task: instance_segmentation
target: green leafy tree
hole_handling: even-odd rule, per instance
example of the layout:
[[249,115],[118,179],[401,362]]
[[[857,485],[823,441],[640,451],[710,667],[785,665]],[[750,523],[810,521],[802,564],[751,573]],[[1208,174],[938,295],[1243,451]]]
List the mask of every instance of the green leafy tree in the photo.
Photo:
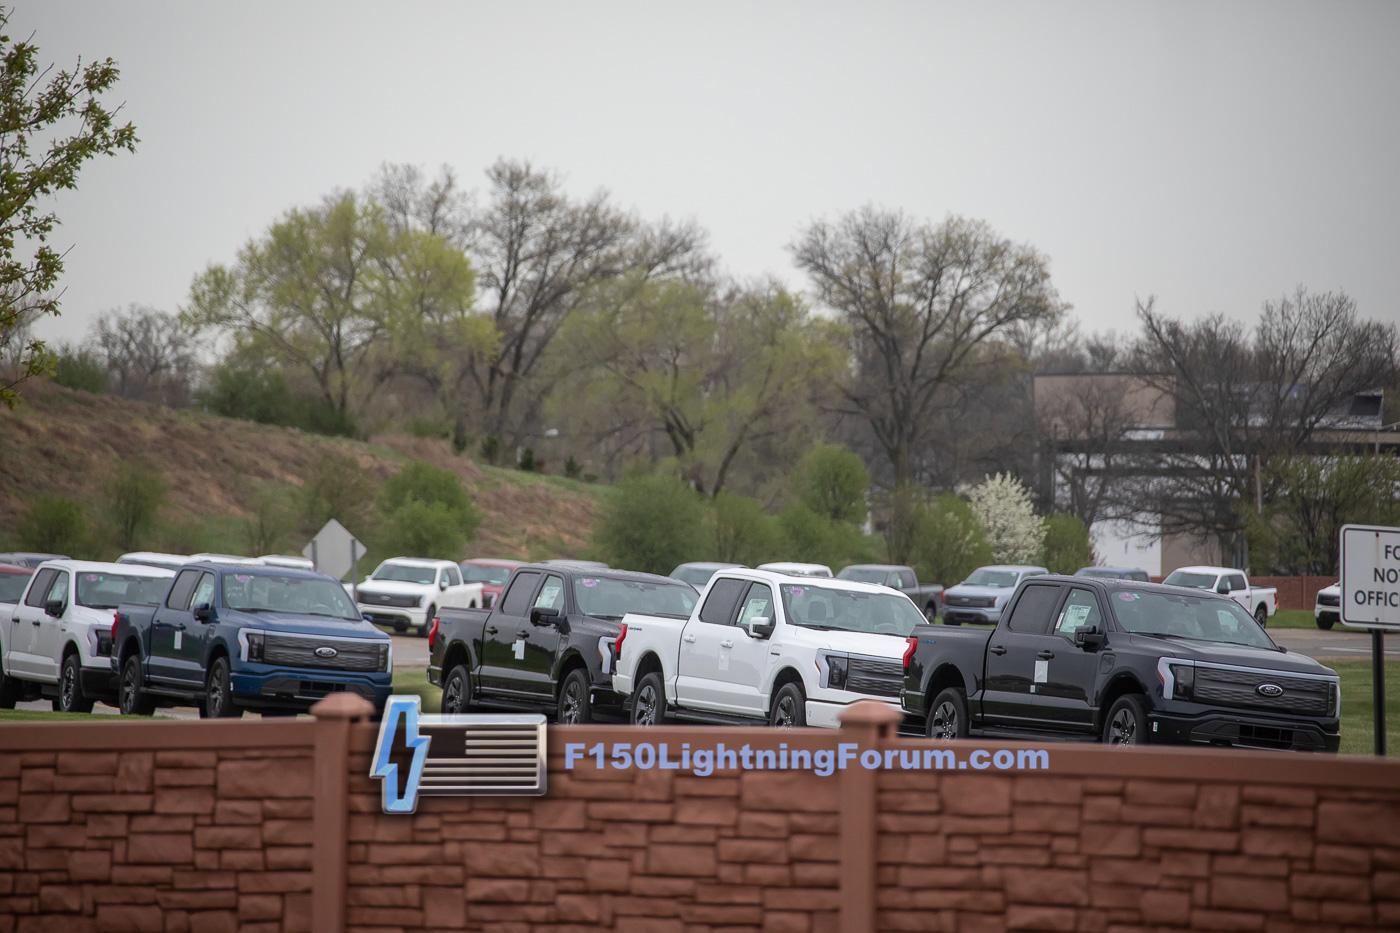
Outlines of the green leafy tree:
[[797,467],[796,486],[799,500],[814,512],[834,521],[858,524],[864,521],[867,513],[866,498],[870,484],[869,473],[860,457],[852,451],[839,445],[817,444],[804,454]]
[[1044,520],[1045,536],[1041,563],[1053,573],[1072,574],[1082,567],[1094,565],[1095,556],[1088,528],[1079,518],[1068,514],[1058,513],[1049,516]]
[[1340,530],[1345,523],[1400,525],[1400,459],[1383,455],[1324,457],[1289,457],[1273,464],[1267,482],[1279,490],[1273,502],[1266,505],[1262,514],[1250,509],[1248,525],[1251,567],[1256,574],[1272,571],[1287,574],[1336,574],[1340,564]]
[[952,585],[962,581],[976,568],[993,562],[993,554],[985,532],[968,502],[952,493],[943,493],[931,502],[917,506],[914,511],[913,547],[910,558],[916,569],[920,580]]
[[59,220],[50,206],[58,191],[75,189],[80,168],[95,157],[133,151],[138,140],[132,123],[118,123],[119,107],[110,107],[103,99],[116,85],[120,72],[111,57],[57,71],[40,67],[38,47],[30,41],[14,41],[9,34],[10,9],[0,7],[0,152],[4,156],[0,177],[0,347],[19,343],[15,371],[0,375],[0,403],[13,407],[17,400],[16,386],[30,376],[49,371],[52,361],[43,343],[28,336],[28,327],[36,318],[60,313],[58,282],[63,270],[63,253],[49,242]]
[[87,517],[80,503],[59,496],[43,495],[34,500],[20,518],[16,530],[19,548],[31,551],[62,554],[74,557],[86,557],[91,539]]
[[269,483],[255,485],[248,497],[250,511],[243,521],[244,540],[251,553],[257,555],[278,553],[289,539],[296,523],[296,508],[293,498],[285,487]]
[[703,503],[696,492],[678,479],[665,475],[646,475],[629,478],[616,485],[609,493],[595,531],[594,551],[612,566],[653,573],[669,573],[677,564],[695,559],[705,546]]
[[120,464],[105,485],[105,514],[112,526],[115,542],[123,551],[135,550],[145,534],[152,528],[165,493],[165,485],[158,470],[148,464],[127,461]]
[[782,533],[775,519],[766,513],[759,501],[727,492],[722,492],[714,498],[708,525],[713,539],[711,552],[715,560],[752,566],[775,558],[782,549]]
[[337,451],[325,453],[313,463],[304,478],[300,496],[301,528],[308,534],[314,534],[328,521],[334,518],[354,534],[363,534],[372,523],[375,506],[376,487],[372,478],[353,456]]
[[92,351],[78,347],[64,347],[54,356],[53,381],[68,388],[96,394],[106,391],[108,384],[108,375],[105,368]]
[[850,523],[834,521],[800,503],[787,506],[777,517],[783,534],[783,560],[826,564],[835,570],[848,563],[868,561],[872,556],[872,547],[858,529]]
[[470,536],[460,513],[440,501],[425,501],[418,499],[408,499],[387,513],[379,537],[380,550],[389,554],[448,560],[461,560]]

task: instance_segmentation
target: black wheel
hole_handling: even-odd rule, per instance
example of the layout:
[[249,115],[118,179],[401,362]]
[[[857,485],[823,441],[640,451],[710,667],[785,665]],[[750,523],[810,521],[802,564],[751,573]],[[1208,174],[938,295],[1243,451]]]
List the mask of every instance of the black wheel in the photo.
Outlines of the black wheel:
[[77,652],[72,652],[65,656],[60,674],[59,692],[55,707],[62,712],[83,713],[90,713],[94,705],[94,700],[84,695],[81,683],[81,662]]
[[1331,630],[1335,624],[1335,620],[1331,617],[1324,618],[1319,616],[1315,619],[1317,628],[1323,630]]
[[666,718],[666,701],[663,678],[660,672],[653,671],[644,676],[637,687],[632,700],[630,717],[632,724],[640,726],[649,726],[665,724]]
[[205,699],[205,718],[215,719],[220,718],[240,718],[243,712],[234,701],[231,690],[229,660],[225,657],[217,657],[211,666],[207,677]]
[[560,688],[557,712],[557,722],[564,725],[582,724],[592,722],[589,682],[585,669],[577,668],[569,672]]
[[967,738],[969,726],[964,690],[954,687],[949,687],[941,691],[934,699],[928,711],[925,733],[927,737],[942,740]]
[[470,712],[471,706],[471,684],[469,672],[465,663],[457,663],[449,672],[443,682],[441,708],[444,714],[458,714]]
[[928,624],[935,624],[937,620],[937,607],[935,603],[929,603],[924,609],[924,615]]
[[805,697],[801,687],[793,682],[781,687],[774,697],[770,713],[770,726],[785,728],[805,727],[806,723],[805,716]]
[[426,638],[431,628],[433,618],[437,615],[437,607],[434,605],[430,605],[427,610],[424,626],[418,632],[419,636]]
[[143,689],[143,675],[139,657],[134,653],[127,658],[122,667],[118,701],[119,711],[124,715],[139,715],[150,716],[155,710],[155,701],[146,695]]
[[1268,619],[1268,615],[1266,606],[1261,604],[1257,608],[1254,616],[1256,621],[1260,626],[1262,628],[1267,626]]
[[394,622],[394,629],[396,633],[403,633],[407,631],[408,627],[407,621],[403,620],[398,620]]
[[1110,708],[1104,723],[1103,742],[1110,745],[1127,746],[1146,744],[1148,740],[1146,705],[1139,694],[1128,694],[1118,698]]
[[0,709],[13,709],[20,698],[20,685],[18,681],[0,671]]

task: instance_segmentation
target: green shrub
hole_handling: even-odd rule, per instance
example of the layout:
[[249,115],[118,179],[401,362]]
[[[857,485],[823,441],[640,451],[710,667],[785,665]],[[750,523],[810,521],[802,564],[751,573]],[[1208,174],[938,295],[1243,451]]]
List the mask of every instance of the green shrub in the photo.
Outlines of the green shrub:
[[921,581],[951,586],[962,581],[976,568],[992,562],[992,552],[984,531],[975,516],[968,502],[951,493],[943,493],[930,502],[916,507],[912,548],[912,562]]
[[1082,567],[1094,565],[1095,557],[1088,529],[1080,519],[1074,516],[1060,513],[1045,518],[1045,539],[1042,563],[1053,573],[1072,574]]
[[63,554],[75,557],[85,557],[92,541],[84,509],[78,502],[58,496],[44,495],[35,499],[19,520],[16,531],[19,549],[30,551]]
[[243,521],[243,538],[249,553],[256,555],[280,553],[295,527],[296,508],[289,491],[283,487],[272,484],[259,484],[248,494],[249,514]]
[[580,479],[583,472],[581,466],[572,454],[567,459],[564,465],[564,474],[567,478],[574,479]]
[[53,381],[66,387],[96,394],[107,391],[108,377],[106,368],[91,350],[69,347],[59,351],[54,362]]
[[408,499],[387,512],[377,538],[381,550],[388,554],[448,560],[459,560],[463,557],[470,534],[459,513],[442,502],[427,502],[417,499]]
[[408,432],[415,437],[429,439],[448,438],[451,434],[451,427],[443,419],[434,417],[417,416],[410,419],[407,423]]
[[870,476],[861,458],[851,450],[838,445],[818,444],[807,451],[798,463],[794,485],[800,502],[813,513],[832,521],[859,524],[865,520],[867,513],[866,497],[870,487]]
[[363,537],[373,522],[376,489],[372,478],[352,456],[331,450],[315,462],[303,480],[300,496],[302,530],[309,535],[314,534],[333,517],[354,534]]
[[857,527],[847,522],[835,521],[814,511],[803,504],[794,504],[783,510],[778,519],[783,545],[780,560],[826,564],[835,570],[849,563],[869,561],[874,549]]
[[150,465],[133,462],[122,462],[105,485],[105,514],[112,527],[114,543],[123,551],[135,550],[152,527],[165,493],[165,486],[158,469]]
[[280,372],[259,366],[234,361],[220,364],[212,369],[206,386],[196,398],[208,410],[224,416],[263,423],[295,427],[317,434],[352,437],[356,435],[356,425],[351,417],[337,410],[323,398],[298,395],[288,385]]
[[717,561],[740,563],[750,566],[777,558],[782,548],[782,532],[774,518],[766,513],[758,500],[723,492],[714,499],[708,523],[711,539],[711,553]]
[[599,557],[615,567],[665,574],[682,562],[698,559],[703,553],[705,538],[703,527],[704,507],[698,494],[686,484],[671,476],[633,476],[618,484],[608,494],[594,534],[594,548]]

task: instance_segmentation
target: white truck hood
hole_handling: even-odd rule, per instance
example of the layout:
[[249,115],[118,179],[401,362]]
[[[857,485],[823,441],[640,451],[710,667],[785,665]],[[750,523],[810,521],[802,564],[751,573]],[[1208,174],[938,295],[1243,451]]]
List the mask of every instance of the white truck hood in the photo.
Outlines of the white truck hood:
[[906,637],[895,634],[882,634],[829,630],[817,630],[796,626],[787,626],[785,639],[817,649],[896,660],[901,660],[907,645]]
[[437,586],[433,584],[420,584],[398,581],[372,581],[356,585],[356,590],[360,593],[368,593],[384,595],[407,596],[423,596],[433,592],[437,592]]

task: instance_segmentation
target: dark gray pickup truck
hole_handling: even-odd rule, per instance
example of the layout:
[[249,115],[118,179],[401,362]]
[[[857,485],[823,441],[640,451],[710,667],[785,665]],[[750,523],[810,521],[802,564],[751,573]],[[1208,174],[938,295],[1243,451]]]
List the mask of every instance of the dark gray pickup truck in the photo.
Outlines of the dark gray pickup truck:
[[1340,689],[1338,674],[1309,657],[1279,648],[1249,614],[1232,600],[1199,590],[1148,583],[1079,577],[1037,576],[1021,582],[993,631],[920,625],[909,638],[904,660],[903,710],[928,736],[950,740],[976,734],[1033,738],[1078,738],[1115,744],[1184,743],[1323,751],[1338,750]]

